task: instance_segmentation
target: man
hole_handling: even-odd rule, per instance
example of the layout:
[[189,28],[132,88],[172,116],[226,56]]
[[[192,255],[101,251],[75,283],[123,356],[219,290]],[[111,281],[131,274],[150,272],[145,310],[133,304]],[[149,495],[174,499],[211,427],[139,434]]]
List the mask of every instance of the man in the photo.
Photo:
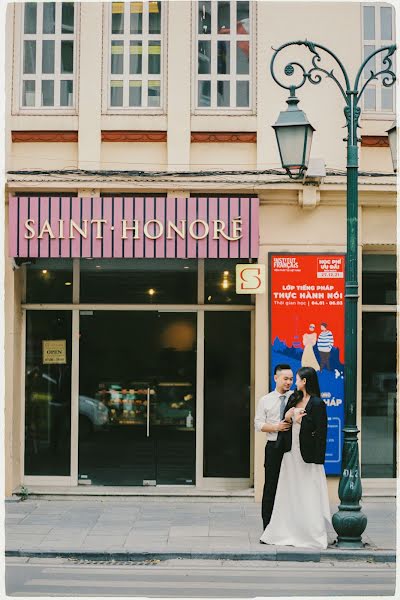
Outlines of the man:
[[293,373],[289,364],[279,364],[275,367],[274,374],[274,378],[276,385],[276,389],[263,397],[259,401],[254,422],[256,431],[261,431],[266,433],[267,441],[265,449],[265,481],[262,502],[262,515],[264,530],[268,524],[271,518],[275,497],[283,454],[282,450],[277,448],[277,439],[279,431],[287,431],[292,425],[283,420],[283,415],[289,396],[292,394],[291,387],[293,383]]
[[334,340],[332,332],[327,329],[327,323],[322,322],[320,326],[321,332],[318,337],[317,344],[318,349],[320,354],[320,366],[321,372],[325,366],[328,371],[330,370],[330,362],[329,362],[331,350],[334,344]]

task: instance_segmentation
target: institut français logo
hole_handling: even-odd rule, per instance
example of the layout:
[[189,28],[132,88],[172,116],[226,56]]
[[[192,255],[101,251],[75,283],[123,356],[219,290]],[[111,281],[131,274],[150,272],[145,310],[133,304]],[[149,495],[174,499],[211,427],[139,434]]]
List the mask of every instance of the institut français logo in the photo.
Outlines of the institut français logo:
[[284,256],[279,257],[273,257],[273,266],[274,270],[285,271],[291,271],[298,270],[299,268],[298,262],[296,257]]

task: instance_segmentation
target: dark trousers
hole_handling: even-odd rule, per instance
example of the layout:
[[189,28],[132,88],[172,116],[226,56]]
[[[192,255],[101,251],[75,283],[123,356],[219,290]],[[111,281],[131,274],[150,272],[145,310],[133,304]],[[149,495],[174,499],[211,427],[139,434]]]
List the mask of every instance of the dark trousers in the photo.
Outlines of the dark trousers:
[[330,356],[330,351],[326,352],[322,351],[318,351],[320,352],[320,363],[321,371],[322,371],[324,367],[328,370],[330,370],[330,360],[329,362]]
[[262,515],[264,530],[270,521],[274,504],[276,492],[283,455],[282,450],[277,448],[275,441],[270,441],[266,443],[265,452],[265,461],[264,465],[265,469],[265,481],[262,500]]

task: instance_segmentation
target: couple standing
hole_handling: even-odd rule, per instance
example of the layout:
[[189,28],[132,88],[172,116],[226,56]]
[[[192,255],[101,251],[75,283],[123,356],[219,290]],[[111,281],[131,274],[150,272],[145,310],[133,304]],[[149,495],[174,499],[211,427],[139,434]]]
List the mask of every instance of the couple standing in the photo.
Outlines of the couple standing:
[[327,483],[323,465],[325,460],[327,429],[327,415],[325,403],[320,397],[320,391],[316,371],[311,367],[303,367],[298,370],[296,376],[296,390],[292,393],[293,375],[290,365],[280,364],[275,367],[274,376],[276,389],[260,399],[255,418],[255,430],[267,433],[267,442],[265,450],[265,482],[262,503],[262,514],[264,531],[260,539],[261,543],[323,549],[327,548],[327,527],[331,520]]

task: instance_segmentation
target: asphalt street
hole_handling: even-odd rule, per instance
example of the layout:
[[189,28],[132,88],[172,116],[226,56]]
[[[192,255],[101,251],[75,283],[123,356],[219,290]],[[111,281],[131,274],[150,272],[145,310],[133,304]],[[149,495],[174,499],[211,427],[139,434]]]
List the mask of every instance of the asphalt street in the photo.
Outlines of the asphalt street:
[[85,560],[30,558],[8,558],[6,562],[6,593],[10,596],[88,596],[105,597],[109,596],[154,597],[241,598],[290,596],[294,597],[315,596],[393,596],[395,592],[395,563],[338,562],[303,563],[293,562],[205,560],[188,560],[146,561],[131,563],[96,562]]

